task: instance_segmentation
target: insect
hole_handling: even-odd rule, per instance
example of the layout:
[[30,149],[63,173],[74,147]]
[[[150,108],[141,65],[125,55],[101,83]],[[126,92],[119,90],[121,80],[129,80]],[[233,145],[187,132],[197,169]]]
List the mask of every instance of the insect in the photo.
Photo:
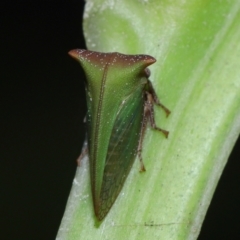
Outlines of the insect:
[[78,49],[69,51],[69,55],[76,59],[80,64],[85,72],[86,78],[85,87],[86,87],[87,109],[86,121],[88,126],[87,133],[87,143],[83,149],[80,159],[88,151],[90,162],[90,167],[91,185],[94,209],[96,217],[100,222],[106,216],[119,194],[124,182],[127,177],[136,156],[140,159],[141,171],[145,171],[141,154],[143,137],[148,122],[150,122],[151,127],[161,132],[167,137],[169,132],[157,127],[155,123],[153,105],[155,104],[160,106],[168,115],[170,111],[160,103],[149,79],[150,72],[147,67],[155,62],[155,58],[148,55],[127,55],[115,52],[111,53],[103,53],[85,50]]

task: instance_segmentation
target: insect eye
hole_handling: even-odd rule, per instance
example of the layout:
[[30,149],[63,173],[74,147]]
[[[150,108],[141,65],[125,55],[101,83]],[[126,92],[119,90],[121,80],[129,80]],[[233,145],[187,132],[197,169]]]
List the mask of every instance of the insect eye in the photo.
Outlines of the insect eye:
[[145,68],[144,71],[146,75],[147,78],[150,77],[151,73],[149,69],[147,68]]

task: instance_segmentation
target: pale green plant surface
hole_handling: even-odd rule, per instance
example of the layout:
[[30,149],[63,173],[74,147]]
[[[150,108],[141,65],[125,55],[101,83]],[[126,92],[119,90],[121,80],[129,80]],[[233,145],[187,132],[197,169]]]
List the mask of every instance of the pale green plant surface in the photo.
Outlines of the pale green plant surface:
[[169,139],[165,139],[161,134],[148,129],[144,143],[143,157],[147,172],[140,174],[138,160],[134,165],[116,202],[101,225],[97,226],[94,216],[91,196],[89,172],[87,159],[83,160],[82,165],[78,168],[66,209],[58,234],[57,239],[83,240],[104,239],[197,239],[203,221],[217,183],[240,131],[240,2],[236,0],[229,1],[211,0],[174,1],[146,0],[107,0],[87,0],[84,18],[84,29],[88,49],[105,52],[116,51],[131,54],[148,54],[154,56],[158,62],[151,66],[151,79],[160,99],[173,112],[167,119],[162,110],[155,107],[157,125],[170,131]]

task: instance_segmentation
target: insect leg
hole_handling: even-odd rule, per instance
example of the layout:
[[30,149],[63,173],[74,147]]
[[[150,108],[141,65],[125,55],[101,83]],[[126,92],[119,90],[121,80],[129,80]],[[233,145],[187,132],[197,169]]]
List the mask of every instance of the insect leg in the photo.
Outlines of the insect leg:
[[80,166],[81,161],[88,153],[88,146],[87,137],[87,133],[83,144],[82,150],[80,155],[77,159],[76,161],[78,166]]
[[161,104],[154,90],[150,81],[148,81],[148,91],[145,92],[145,96],[144,111],[142,124],[139,142],[137,153],[140,161],[141,166],[140,171],[146,171],[145,167],[143,163],[141,152],[142,152],[142,144],[148,120],[149,121],[152,128],[161,132],[164,134],[167,139],[167,136],[168,138],[169,132],[156,126],[154,114],[154,103],[162,107],[168,117],[169,113],[170,115],[170,110],[168,110],[165,106]]
[[[146,99],[147,97],[145,104],[145,106],[148,118],[150,122],[151,127],[161,132],[165,135],[166,139],[168,136],[169,132],[156,126],[155,121],[154,112],[154,108],[153,110],[154,104],[155,102],[154,97],[151,93],[147,92],[146,93]],[[166,110],[170,112],[166,107]]]
[[142,123],[140,135],[139,142],[138,146],[137,153],[140,163],[141,167],[140,165],[140,172],[142,172],[146,171],[142,158],[142,145],[143,141],[146,128],[148,120],[146,108],[144,103],[144,110]]
[[[81,160],[86,156],[84,155],[88,154],[88,140],[87,135],[86,133],[85,138],[82,149],[80,156],[78,157],[76,161],[78,166],[80,166]],[[83,122],[86,123],[86,115]]]
[[160,107],[165,111],[167,118],[170,113],[171,113],[169,109],[164,106],[159,100],[155,91],[152,85],[151,81],[148,80],[148,88],[149,88],[148,90],[151,95],[152,95],[153,101],[156,105],[160,106]]

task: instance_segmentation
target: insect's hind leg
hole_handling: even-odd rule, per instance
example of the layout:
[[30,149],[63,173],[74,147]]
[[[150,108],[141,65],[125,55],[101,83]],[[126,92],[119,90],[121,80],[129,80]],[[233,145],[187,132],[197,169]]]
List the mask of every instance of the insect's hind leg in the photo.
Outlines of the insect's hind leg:
[[147,124],[148,118],[146,116],[145,105],[144,107],[144,112],[142,124],[141,129],[139,141],[137,152],[138,157],[140,162],[140,172],[142,172],[146,171],[142,158],[142,145],[145,132]]
[[156,104],[162,108],[165,112],[167,116],[170,114],[170,110],[169,110],[162,104],[160,102],[154,90],[150,81],[149,81],[148,88],[149,86],[148,91],[145,92],[145,94],[144,113],[143,120],[141,130],[139,143],[138,147],[137,154],[139,158],[141,166],[140,168],[140,172],[146,171],[145,167],[143,163],[142,156],[142,144],[148,120],[149,121],[152,128],[159,131],[163,133],[166,138],[168,138],[169,132],[163,129],[156,126],[154,114],[154,104]]
[[88,147],[87,134],[86,134],[82,149],[80,156],[78,157],[76,161],[78,166],[82,165],[81,164],[81,160],[88,154]]
[[[80,166],[81,161],[88,153],[88,142],[87,133],[86,133],[84,141],[82,148],[81,154],[80,155],[77,159],[76,161],[78,166]],[[85,116],[83,122],[86,123],[87,121],[87,116]]]

